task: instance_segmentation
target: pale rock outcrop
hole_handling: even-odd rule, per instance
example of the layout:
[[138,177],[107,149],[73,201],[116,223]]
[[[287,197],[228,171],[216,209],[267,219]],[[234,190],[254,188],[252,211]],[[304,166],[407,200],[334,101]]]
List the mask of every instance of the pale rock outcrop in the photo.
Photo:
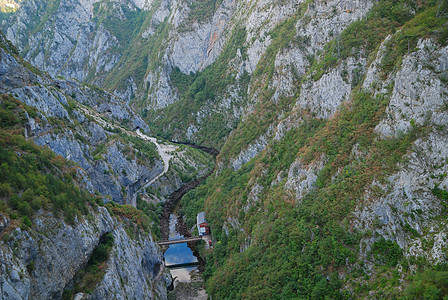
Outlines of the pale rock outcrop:
[[[29,70],[17,61],[13,55],[9,52],[1,50],[0,59],[0,88],[12,88],[23,87],[29,85],[35,84],[44,83],[43,79],[36,74]],[[0,42],[6,44],[7,42],[1,34],[0,37]]]
[[247,33],[246,42],[248,47],[247,50],[247,60],[245,63],[245,70],[251,74],[255,71],[258,63],[272,40],[269,32],[275,28],[275,26],[294,14],[299,5],[305,1],[288,1],[281,3],[272,3],[272,1],[266,0],[262,0],[247,6],[245,3],[241,3],[240,13],[239,17],[243,20]]
[[299,36],[308,37],[309,41],[306,45],[310,53],[315,53],[323,47],[326,43],[345,29],[349,24],[366,16],[374,2],[370,0],[358,0],[354,1],[348,0],[331,0],[329,1],[317,1],[310,4],[302,19],[298,22],[297,27]]
[[194,30],[188,31],[184,34],[181,34],[171,47],[168,54],[173,65],[178,66],[183,73],[197,72],[203,69],[212,63],[220,53],[225,41],[225,34],[224,34],[235,7],[235,0],[224,0],[214,14],[211,20],[203,24],[193,24]]
[[443,125],[448,123],[448,115],[443,111],[446,106],[448,89],[442,82],[439,75],[433,71],[439,66],[439,70],[444,70],[443,62],[448,60],[448,47],[435,51],[436,45],[430,40],[421,40],[418,46],[419,50],[411,54],[404,59],[401,70],[395,75],[394,88],[389,106],[386,112],[389,116],[379,124],[376,129],[383,137],[396,137],[401,134],[409,131],[412,127],[411,123],[421,126],[427,123],[438,125]]
[[152,99],[151,107],[155,109],[163,108],[177,101],[178,97],[177,93],[170,84],[169,72],[171,72],[171,68],[165,67],[166,68],[161,67],[155,72],[150,72],[145,79],[145,84],[151,87],[148,93],[150,99]]
[[[444,129],[447,123],[448,113],[445,108],[448,100],[446,85],[441,83],[440,78],[444,74],[433,67],[446,60],[447,48],[437,49],[435,43],[429,40],[421,40],[418,45],[419,50],[404,57],[401,68],[393,79],[393,88],[389,105],[386,111],[386,116],[375,129],[383,139],[400,138],[404,134],[421,126],[430,132],[416,140],[396,173],[388,177],[386,183],[373,182],[366,190],[364,197],[353,213],[355,227],[361,230],[370,230],[395,241],[404,251],[405,257],[422,256],[434,263],[444,262],[448,258],[442,250],[446,245],[446,227],[434,218],[441,213],[441,202],[430,191],[436,184],[445,190],[448,186],[446,158],[448,157],[448,138]],[[380,72],[376,69],[382,56],[378,55],[377,62],[373,62],[367,76],[370,82],[365,82],[365,86],[377,88],[372,79]],[[373,241],[369,238],[364,238],[362,242],[365,246],[364,253],[368,252],[370,245]],[[374,188],[383,196],[378,197],[371,193]],[[429,248],[423,244],[423,240],[432,241]]]
[[274,101],[278,101],[281,96],[288,97],[292,97],[296,91],[297,85],[297,81],[304,75],[309,64],[304,52],[299,49],[294,47],[280,50],[275,59],[275,67],[276,71],[272,81],[271,81],[270,85],[275,91],[273,98]]
[[285,188],[293,193],[295,197],[296,201],[300,202],[301,199],[309,192],[313,189],[319,174],[319,171],[322,170],[325,165],[327,160],[324,154],[319,160],[315,161],[308,165],[304,165],[301,159],[297,159],[290,167],[286,183]]
[[268,144],[268,141],[266,137],[262,136],[254,142],[246,147],[238,156],[238,157],[232,160],[231,163],[232,166],[234,171],[235,171],[241,168],[241,167],[252,159],[259,153],[265,149]]
[[[105,30],[103,26],[95,26],[94,15],[94,5],[98,1],[90,0],[63,1],[54,10],[53,15],[44,19],[46,4],[42,5],[39,1],[30,0],[21,2],[21,6],[6,30],[6,35],[20,51],[26,51],[24,58],[42,70],[47,71],[53,76],[62,76],[82,81],[86,79],[91,69],[95,72],[96,78],[95,82],[101,83],[105,78],[107,74],[119,60],[122,55],[113,50],[119,42],[111,33]],[[35,32],[31,29],[37,27],[35,14],[43,14],[37,18],[47,22],[42,24],[42,30]],[[136,0],[137,5],[141,6],[144,1]],[[123,6],[127,1],[123,0]]]
[[339,68],[331,71],[323,75],[321,79],[316,82],[310,83],[311,86],[302,92],[299,104],[304,106],[304,108],[308,108],[317,113],[317,117],[322,118],[328,118],[332,116],[343,102],[347,100],[351,91],[351,85],[345,82],[341,75],[341,71]]

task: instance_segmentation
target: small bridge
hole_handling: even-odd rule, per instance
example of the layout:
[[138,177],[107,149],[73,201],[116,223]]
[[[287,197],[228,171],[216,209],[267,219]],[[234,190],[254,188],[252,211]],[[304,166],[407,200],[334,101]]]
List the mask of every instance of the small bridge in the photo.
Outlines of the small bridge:
[[188,242],[194,242],[202,240],[202,237],[187,237],[189,238],[185,238],[173,240],[161,241],[157,242],[159,246],[161,246],[175,244],[183,243]]

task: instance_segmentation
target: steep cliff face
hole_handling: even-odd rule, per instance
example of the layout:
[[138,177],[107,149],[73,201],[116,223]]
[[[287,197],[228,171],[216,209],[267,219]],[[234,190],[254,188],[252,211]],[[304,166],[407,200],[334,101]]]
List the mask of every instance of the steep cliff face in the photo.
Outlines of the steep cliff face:
[[[363,198],[367,200],[367,204],[359,205],[354,212],[355,218],[354,223],[364,231],[371,228],[382,235],[397,242],[406,257],[419,256],[433,263],[446,262],[446,223],[436,217],[443,215],[445,202],[441,201],[431,191],[436,186],[446,189],[448,182],[444,175],[447,171],[446,156],[447,137],[444,129],[448,119],[446,108],[448,88],[444,82],[448,47],[442,47],[430,39],[420,39],[414,53],[405,56],[397,73],[384,83],[394,85],[386,112],[387,117],[376,126],[375,130],[382,139],[400,139],[404,135],[414,135],[412,144],[398,170],[388,176],[383,184],[374,181],[373,187],[383,189],[384,195],[373,197],[368,189]],[[364,84],[366,88],[374,81],[378,79],[377,59],[368,71]],[[366,246],[367,251],[369,244],[367,238]],[[369,201],[372,197],[375,201]],[[426,241],[431,241],[428,245]]]
[[[138,193],[145,184],[163,172],[166,164],[159,155],[158,150],[154,144],[141,138],[135,131],[150,132],[149,127],[130,107],[115,96],[103,90],[82,85],[74,81],[54,80],[34,68],[35,74],[31,71],[11,54],[2,49],[3,70],[1,84],[2,92],[12,94],[21,101],[38,109],[40,115],[34,118],[29,118],[26,135],[39,145],[47,146],[57,154],[75,161],[85,172],[88,187],[91,192],[97,191],[104,195],[110,195],[112,200],[119,203],[134,203]],[[211,168],[208,164],[196,168]],[[181,174],[176,172],[173,177],[178,178]]]
[[[137,148],[132,141],[125,134],[120,138],[117,133],[108,132],[91,117],[78,109],[82,105],[75,102],[71,96],[86,99],[91,96],[83,93],[86,89],[75,87],[64,91],[52,84],[47,86],[43,85],[31,86],[3,90],[15,95],[20,100],[29,105],[39,108],[41,114],[38,118],[30,119],[30,125],[27,129],[27,136],[35,141],[39,145],[46,145],[56,153],[74,161],[85,171],[90,182],[89,188],[93,193],[94,189],[105,195],[111,195],[113,200],[120,203],[125,203],[135,196],[138,186],[143,182],[154,177],[164,169],[155,148],[150,145],[147,149],[140,151],[131,150],[131,146]],[[115,106],[114,111],[119,112],[118,118],[124,120],[126,116],[133,118],[120,103],[111,102],[111,106]],[[145,123],[137,118],[136,122],[143,127]],[[121,186],[125,186],[129,193],[123,193]],[[66,83],[55,84],[60,86]],[[114,117],[113,111],[110,117]]]
[[[7,37],[18,47],[24,58],[39,68],[48,72],[53,76],[62,76],[104,86],[123,95],[129,100],[138,95],[140,99],[154,96],[155,107],[163,107],[175,101],[176,93],[170,85],[169,75],[173,66],[179,66],[184,73],[200,71],[212,63],[219,54],[224,42],[223,35],[235,5],[234,1],[215,2],[212,6],[216,6],[210,14],[208,4],[200,2],[202,12],[197,15],[194,10],[195,4],[182,1],[124,1],[115,2],[107,1],[72,1],[68,2],[52,1],[48,3],[37,1],[29,1],[21,2],[19,11],[2,24]],[[152,59],[157,58],[157,61],[148,61],[148,55]]]
[[170,283],[170,279],[164,269],[160,249],[150,236],[140,234],[136,237],[130,238],[125,229],[126,225],[111,217],[105,208],[100,207],[97,212],[93,212],[88,218],[83,217],[77,221],[75,225],[68,225],[48,212],[40,211],[33,219],[33,224],[31,228],[23,230],[14,226],[8,226],[2,229],[3,240],[0,245],[2,260],[2,277],[0,293],[4,299],[60,299],[65,290],[73,288],[71,283],[74,279],[76,273],[84,268],[98,245],[101,237],[108,233],[112,234],[114,241],[109,259],[103,267],[107,268],[103,278],[90,294],[85,294],[85,299],[103,299],[112,296],[125,298],[152,299],[157,297],[166,298],[166,288]]
[[[17,51],[2,35],[0,54],[2,65],[0,82],[1,92],[36,109],[33,113],[25,113],[24,136],[38,145],[46,146],[56,153],[77,163],[75,168],[79,175],[82,187],[91,193],[99,192],[104,200],[137,205],[137,194],[145,192],[149,184],[153,185],[149,191],[148,201],[162,201],[172,192],[183,184],[207,173],[214,166],[211,157],[188,147],[168,145],[144,134],[151,132],[145,122],[125,103],[112,94],[93,86],[86,86],[75,81],[55,80],[19,57]],[[114,217],[104,208],[89,213],[88,217],[78,215],[67,225],[60,216],[47,212],[47,207],[17,223],[15,209],[20,209],[20,214],[30,214],[29,203],[23,213],[19,203],[2,212],[2,250],[3,256],[2,298],[15,299],[46,298],[60,298],[65,293],[84,292],[83,299],[101,299],[113,297],[145,299],[166,298],[166,289],[170,282],[163,265],[161,253],[147,229],[157,221],[157,216],[152,220],[128,207],[107,206]],[[103,246],[101,241],[105,235],[111,235],[113,242],[106,264],[91,267],[91,260],[98,255],[95,251]],[[83,79],[77,69],[69,67],[71,75]],[[145,231],[137,230],[129,218],[144,226]],[[103,272],[101,280],[92,284],[92,276],[98,277]],[[100,267],[100,271],[89,273],[94,268]],[[72,220],[73,216],[69,213],[65,217]],[[47,68],[53,75],[56,69]],[[44,197],[37,192],[34,197]],[[55,63],[49,59],[48,65]],[[2,114],[2,122],[7,120]],[[123,222],[118,221],[123,215]]]
[[[446,286],[438,278],[446,278],[447,241],[445,220],[447,195],[446,136],[448,6],[445,1],[317,1],[162,1],[146,4],[127,4],[130,10],[142,16],[141,23],[133,25],[128,45],[116,50],[117,61],[107,74],[81,78],[88,81],[98,77],[99,84],[129,100],[132,106],[139,109],[153,132],[170,139],[195,142],[220,147],[217,171],[204,186],[186,196],[184,205],[204,206],[216,239],[220,241],[208,255],[209,262],[205,275],[209,294],[218,298],[236,298],[351,297],[424,297],[421,290],[432,290],[438,298],[445,296]],[[92,21],[120,41],[119,35],[103,22],[111,11],[122,12],[123,2],[112,4],[106,1],[94,5]],[[13,39],[25,17],[16,16],[3,23],[14,42],[23,46],[27,39]],[[148,196],[156,202],[170,190],[157,187]],[[9,78],[15,84],[36,80],[31,74],[21,78]],[[60,28],[45,26],[48,32],[57,33]],[[157,182],[173,181],[168,174]],[[416,269],[423,273],[413,279]],[[56,46],[54,51],[69,51]],[[55,61],[56,69],[65,66]],[[124,12],[123,23],[129,22]],[[45,50],[34,52],[42,56]]]
[[[37,67],[48,72],[53,76],[62,76],[82,81],[88,78],[89,74],[95,75],[95,82],[102,82],[107,74],[121,58],[122,52],[116,50],[127,46],[120,40],[97,19],[97,12],[108,9],[107,4],[100,1],[52,1],[48,2],[28,1],[20,3],[20,10],[13,16],[14,22],[5,32],[7,36],[19,49],[27,60]],[[113,17],[108,15],[108,18],[129,21],[136,11],[141,9],[146,5],[142,3],[136,3],[130,1],[112,3],[113,8],[120,12]]]
[[[0,185],[0,252],[1,259],[0,294],[2,299],[60,299],[64,295],[68,296],[76,292],[78,298],[99,299],[112,295],[145,299],[166,298],[166,289],[171,280],[164,268],[162,255],[150,232],[150,220],[133,207],[117,205],[112,202],[104,206],[103,199],[88,192],[93,182],[79,166],[54,153],[46,147],[38,146],[24,135],[29,131],[31,117],[43,116],[37,109],[20,101],[10,94],[2,94],[0,100],[0,142],[1,146]],[[2,43],[2,50],[8,49]]]
[[[219,170],[206,186],[186,201],[205,202],[206,212],[214,224],[212,230],[221,242],[209,257],[214,263],[206,273],[209,293],[218,297],[245,297],[266,298],[278,296],[285,298],[302,295],[318,298],[330,294],[334,297],[350,294],[359,296],[390,297],[405,295],[410,298],[422,296],[418,289],[436,289],[441,296],[446,286],[431,280],[430,276],[446,276],[447,245],[444,215],[446,211],[446,175],[445,135],[447,94],[446,77],[446,25],[448,20],[440,14],[445,4],[417,4],[404,1],[398,5],[387,1],[373,2],[348,2],[339,7],[335,3],[313,1],[308,3],[305,11],[292,15],[270,32],[272,38],[252,74],[248,92],[254,105],[247,107],[243,119],[225,142],[218,160]],[[424,273],[414,281],[411,276],[417,269]],[[236,289],[230,296],[222,282]]]
[[[441,298],[447,285],[431,281],[430,276],[446,276],[447,249],[446,222],[442,216],[446,213],[446,166],[445,140],[447,91],[446,78],[446,19],[439,16],[442,5],[423,7],[402,4],[402,11],[387,16],[385,9],[394,9],[394,5],[384,0],[374,5],[363,20],[347,24],[346,29],[323,38],[323,45],[313,44],[323,52],[300,65],[303,71],[288,72],[288,64],[281,55],[284,51],[300,53],[314,42],[308,40],[298,49],[290,45],[287,50],[279,50],[273,61],[275,67],[271,77],[261,77],[261,87],[271,88],[264,103],[266,108],[255,108],[256,119],[249,115],[230,136],[221,152],[221,171],[205,190],[202,199],[216,225],[215,230],[223,229],[221,241],[226,244],[210,256],[219,264],[225,256],[222,266],[214,270],[208,282],[211,295],[225,296],[221,281],[229,280],[240,289],[231,297],[270,297],[280,293],[284,298],[299,294],[318,298],[331,292],[334,298],[349,294],[377,297],[423,297],[420,289],[434,289]],[[309,21],[309,30],[299,26],[291,37],[318,27],[326,19],[311,13],[310,6],[300,22]],[[243,267],[230,271],[223,269],[242,264],[251,264],[250,281]],[[253,126],[263,126],[259,137],[251,135]],[[287,106],[273,105],[276,101],[285,101],[293,95]],[[287,79],[296,72],[300,73],[298,83]],[[413,280],[412,275],[417,269],[424,274]],[[268,108],[276,110],[277,116],[269,116]],[[280,278],[295,278],[286,285]],[[261,282],[270,281],[266,290]],[[271,78],[269,83],[263,82],[263,78]],[[264,117],[272,123],[260,122]],[[394,287],[399,287],[401,291],[393,292]],[[398,30],[388,31],[396,25]],[[226,208],[216,212],[223,204]],[[326,12],[321,6],[317,11]],[[252,83],[260,78],[252,77]]]
[[[173,69],[179,70],[181,74],[188,74],[202,71],[216,60],[222,52],[235,29],[233,24],[238,21],[233,18],[235,10],[248,10],[246,6],[233,1],[217,1],[210,3],[203,1],[196,3],[159,1],[144,3],[99,1],[81,2],[61,2],[41,3],[37,1],[23,1],[19,11],[1,24],[8,38],[18,47],[24,58],[39,68],[49,72],[52,77],[59,76],[76,79],[86,83],[94,83],[116,93],[127,101],[131,101],[140,110],[146,109],[144,114],[148,121],[157,121],[158,112],[153,111],[167,107],[183,98],[183,91],[173,84]],[[246,85],[241,85],[241,92],[233,91],[215,103],[202,103],[191,112],[187,122],[182,121],[182,126],[176,126],[174,119],[168,126],[173,128],[168,130],[165,125],[158,132],[167,131],[172,139],[202,142],[200,138],[207,130],[202,128],[220,113],[226,116],[221,121],[226,128],[222,133],[214,127],[211,134],[214,139],[222,139],[236,124],[243,111],[244,96]],[[225,72],[212,76],[216,79],[232,74]],[[231,53],[227,60],[236,56],[235,49],[229,49]],[[240,36],[236,43],[244,43]],[[239,60],[234,65],[239,69]]]
[[[351,87],[337,74],[326,74],[321,82],[302,81],[314,55],[322,51],[324,46],[351,23],[364,17],[372,5],[371,1],[343,2],[300,1],[302,2],[285,1],[276,3],[268,1],[259,1],[249,4],[243,1],[232,4],[225,31],[217,36],[217,40],[224,40],[221,47],[215,49],[220,51],[218,56],[212,56],[213,62],[206,69],[188,67],[190,59],[184,56],[184,61],[173,59],[171,49],[182,49],[182,45],[175,44],[166,51],[168,79],[165,80],[177,94],[178,101],[173,102],[173,93],[155,94],[148,98],[154,103],[148,108],[149,123],[156,132],[177,139],[185,139],[221,146],[230,132],[238,126],[239,121],[259,109],[259,105],[272,97],[275,106],[284,105],[284,98],[298,97],[297,93],[300,88],[308,89],[307,101],[299,104],[305,108],[311,107],[327,118],[333,114],[340,103],[348,97]],[[352,60],[347,62],[349,75],[362,61]],[[264,126],[252,134],[252,141],[267,132]],[[327,90],[321,87],[330,81],[334,83],[333,88]],[[265,147],[257,145],[257,150],[250,153],[257,153]],[[169,106],[165,107],[165,98],[170,98]],[[195,33],[187,33],[190,35],[200,32],[198,23]],[[331,101],[322,101],[330,95]],[[213,18],[219,16],[218,8]],[[164,101],[161,105],[153,101]],[[159,90],[160,85],[156,85],[155,91]],[[198,72],[188,76],[189,72]],[[180,32],[181,38],[186,33]],[[161,75],[157,78],[163,78],[167,76]],[[226,6],[224,1],[220,7]]]

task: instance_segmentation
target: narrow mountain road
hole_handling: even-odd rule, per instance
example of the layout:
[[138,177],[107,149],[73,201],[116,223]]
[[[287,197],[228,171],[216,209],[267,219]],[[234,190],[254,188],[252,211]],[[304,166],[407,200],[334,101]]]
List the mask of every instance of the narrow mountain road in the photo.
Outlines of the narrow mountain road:
[[178,147],[174,145],[160,144],[158,143],[156,138],[147,136],[140,131],[140,129],[137,129],[136,133],[142,139],[150,141],[156,145],[158,152],[162,159],[164,164],[164,170],[145,185],[141,188],[144,189],[149,186],[167,172],[169,168],[169,164],[170,160],[173,156],[171,153],[176,150],[178,149]]
[[[169,163],[172,157],[173,157],[172,152],[178,149],[178,146],[166,144],[162,144],[158,143],[156,138],[148,136],[143,133],[138,129],[134,132],[127,130],[122,127],[109,122],[103,118],[100,114],[96,112],[91,110],[82,104],[78,103],[80,110],[92,118],[103,127],[116,128],[129,135],[151,142],[156,146],[158,153],[162,160],[164,165],[163,171],[156,176],[150,181],[140,188],[139,190],[145,189],[161,177],[168,171],[169,167]],[[132,198],[129,204],[136,207],[136,197],[132,197]]]

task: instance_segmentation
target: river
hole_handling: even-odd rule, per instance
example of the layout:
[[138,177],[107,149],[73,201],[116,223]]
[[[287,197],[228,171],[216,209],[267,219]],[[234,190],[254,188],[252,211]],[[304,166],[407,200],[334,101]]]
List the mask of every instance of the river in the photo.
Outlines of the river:
[[[168,293],[168,299],[207,299],[207,295],[204,287],[204,283],[201,274],[204,270],[205,262],[200,255],[195,242],[191,243],[184,243],[165,246],[164,250],[165,266],[181,264],[195,264],[190,266],[169,269],[173,279],[173,290]],[[198,179],[183,185],[179,189],[172,193],[166,202],[163,211],[161,219],[161,234],[162,240],[169,240],[178,239],[184,237],[192,237],[191,232],[181,216],[178,216],[177,211],[179,203],[184,195],[190,190],[195,188],[209,176],[213,173],[214,169],[204,176]],[[214,149],[197,146],[194,146],[216,157],[219,152]]]
[[[207,295],[203,285],[200,268],[200,261],[203,261],[195,247],[195,243],[188,245],[185,243],[170,245],[164,254],[165,263],[169,270],[173,279],[173,291],[169,291],[168,298],[171,299],[207,299]],[[170,229],[169,240],[183,238],[185,236],[179,232],[183,226],[179,224],[183,222],[182,218],[177,216],[176,214],[171,214],[169,224]],[[189,263],[197,264],[197,265],[175,268],[169,267],[171,266],[181,264],[191,264]]]

